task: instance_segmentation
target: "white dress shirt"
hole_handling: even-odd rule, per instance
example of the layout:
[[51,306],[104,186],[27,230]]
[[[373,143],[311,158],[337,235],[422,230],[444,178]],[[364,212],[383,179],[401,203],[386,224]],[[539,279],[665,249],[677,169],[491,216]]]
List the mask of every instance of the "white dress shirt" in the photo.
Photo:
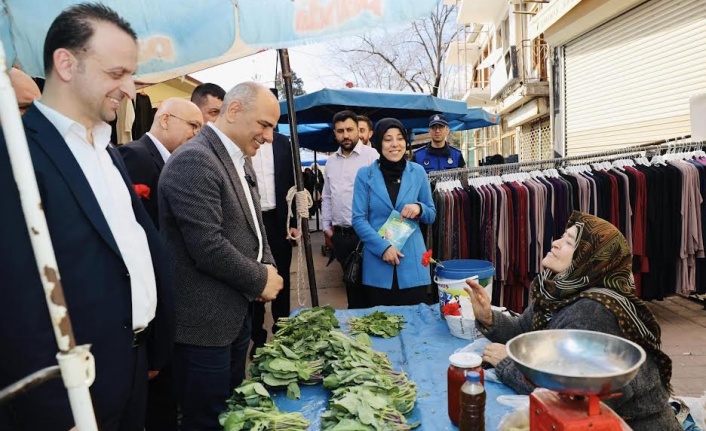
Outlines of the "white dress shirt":
[[152,133],[148,132],[145,134],[151,139],[158,150],[163,159],[164,163],[165,161],[165,164],[170,155],[170,153],[157,137],[155,137]]
[[258,238],[259,246],[257,261],[261,263],[263,255],[263,239],[258,220],[251,192],[248,184],[245,178],[245,171],[244,167],[245,163],[245,156],[238,146],[222,132],[218,129],[214,123],[210,122],[207,124],[214,130],[221,140],[232,160],[238,174],[240,181],[243,186],[247,202],[250,209],[256,230],[256,234]]
[[267,143],[259,147],[256,154],[252,159],[253,168],[256,174],[259,193],[260,197],[261,211],[268,211],[276,208],[275,179],[273,144]]
[[322,226],[324,231],[333,226],[352,227],[352,207],[354,183],[358,170],[362,167],[368,166],[379,157],[379,153],[371,147],[366,147],[360,140],[348,156],[343,155],[340,148],[331,156],[327,158],[324,176],[324,185],[322,195]]
[[86,127],[36,100],[35,105],[56,128],[64,139],[69,149],[78,163],[92,190],[114,238],[130,276],[132,307],[132,321],[133,329],[145,328],[154,317],[157,303],[156,283],[150,250],[144,228],[136,221],[128,188],[108,152],[111,130],[109,124],[103,123],[93,128],[93,145],[88,141]]

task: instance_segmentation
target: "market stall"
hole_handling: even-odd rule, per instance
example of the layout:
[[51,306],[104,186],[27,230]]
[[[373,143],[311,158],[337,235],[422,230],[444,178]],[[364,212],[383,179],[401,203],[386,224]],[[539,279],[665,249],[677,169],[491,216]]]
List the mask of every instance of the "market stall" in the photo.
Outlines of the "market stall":
[[[447,392],[446,375],[449,362],[448,357],[455,351],[468,345],[469,341],[452,336],[445,322],[440,316],[438,303],[432,306],[422,304],[415,306],[388,307],[381,306],[368,309],[346,310],[337,310],[335,314],[344,332],[349,331],[348,321],[349,317],[359,317],[375,311],[382,311],[403,316],[406,323],[399,335],[391,338],[371,337],[373,349],[387,354],[394,368],[408,373],[409,379],[416,383],[418,387],[416,406],[408,416],[408,422],[421,421],[420,431],[447,430],[456,429],[449,419],[447,409]],[[310,430],[321,430],[320,417],[327,407],[329,398],[329,392],[321,384],[313,386],[301,386],[301,400],[287,399],[285,391],[277,391],[272,394],[276,404],[282,411],[300,411],[311,423]],[[486,407],[486,429],[494,430],[504,415],[512,410],[508,407],[496,402],[498,396],[515,394],[513,390],[502,384],[490,382],[486,379],[487,402]]]

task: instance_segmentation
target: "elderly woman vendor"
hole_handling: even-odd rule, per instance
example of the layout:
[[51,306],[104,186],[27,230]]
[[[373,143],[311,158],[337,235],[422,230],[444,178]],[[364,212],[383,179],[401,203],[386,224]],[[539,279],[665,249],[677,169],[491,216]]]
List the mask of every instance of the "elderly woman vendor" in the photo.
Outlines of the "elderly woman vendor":
[[597,331],[622,337],[635,342],[645,349],[647,358],[634,379],[620,390],[622,396],[604,401],[636,431],[676,431],[681,429],[668,403],[672,365],[670,358],[660,350],[661,330],[649,308],[635,295],[632,273],[632,257],[625,239],[619,230],[605,220],[584,213],[574,212],[562,237],[552,243],[551,251],[542,260],[543,270],[531,284],[531,304],[520,316],[512,317],[491,310],[489,299],[482,286],[468,279],[466,290],[471,296],[477,326],[492,343],[484,350],[483,359],[495,367],[498,378],[520,394],[528,394],[534,389],[524,378],[506,352],[504,343],[521,333],[546,329],[580,329]]

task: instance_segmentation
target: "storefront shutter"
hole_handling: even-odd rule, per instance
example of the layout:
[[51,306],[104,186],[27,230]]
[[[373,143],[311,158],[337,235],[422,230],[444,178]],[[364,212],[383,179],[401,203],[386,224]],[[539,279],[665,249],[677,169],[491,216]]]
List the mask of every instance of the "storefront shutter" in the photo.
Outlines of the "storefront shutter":
[[565,45],[565,132],[566,155],[569,156],[639,144],[690,134],[689,99],[691,95],[706,92],[706,0],[653,0],[644,3]]

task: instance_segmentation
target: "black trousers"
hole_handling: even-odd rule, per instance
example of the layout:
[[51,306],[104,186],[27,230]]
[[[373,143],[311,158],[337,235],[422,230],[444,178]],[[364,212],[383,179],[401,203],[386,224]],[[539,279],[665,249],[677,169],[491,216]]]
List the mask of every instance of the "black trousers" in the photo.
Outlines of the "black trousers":
[[371,307],[380,305],[387,306],[417,305],[426,302],[428,286],[425,285],[411,288],[401,289],[399,287],[397,275],[397,268],[394,269],[392,285],[390,289],[381,288],[364,285],[363,290],[368,306]]
[[170,360],[160,371],[157,377],[149,381],[148,385],[147,406],[147,412],[145,422],[145,427],[146,431],[177,431],[177,402],[173,387],[172,364]]
[[[290,316],[290,299],[291,295],[290,284],[290,269],[292,257],[292,245],[286,237],[288,226],[278,222],[276,210],[270,210],[262,213],[268,243],[275,261],[278,273],[283,279],[283,288],[278,294],[276,299],[270,303],[274,322],[272,333],[276,332],[277,327],[276,323],[279,318]],[[267,339],[267,330],[263,328],[265,313],[265,303],[255,301],[252,305],[252,330],[251,339],[254,345],[253,349],[263,346]]]
[[133,349],[134,359],[134,371],[132,392],[126,406],[122,417],[114,421],[109,420],[105,423],[99,425],[100,429],[110,431],[114,430],[119,431],[140,430],[144,427],[147,401],[147,379],[146,377],[148,369],[146,344],[143,343]]
[[250,332],[250,314],[249,310],[240,333],[231,344],[223,346],[200,346],[176,343],[174,347],[173,367],[175,392],[181,409],[181,431],[220,431],[224,428],[219,424],[218,415],[225,410],[227,399],[231,396],[233,388],[237,387],[245,377],[245,368]]
[[[334,227],[334,232],[331,239],[335,256],[339,263],[343,266],[346,259],[356,248],[359,241],[359,237],[352,228],[342,228]],[[356,284],[352,284],[346,283],[346,290],[349,309],[368,308],[365,292],[362,287],[362,283]]]

